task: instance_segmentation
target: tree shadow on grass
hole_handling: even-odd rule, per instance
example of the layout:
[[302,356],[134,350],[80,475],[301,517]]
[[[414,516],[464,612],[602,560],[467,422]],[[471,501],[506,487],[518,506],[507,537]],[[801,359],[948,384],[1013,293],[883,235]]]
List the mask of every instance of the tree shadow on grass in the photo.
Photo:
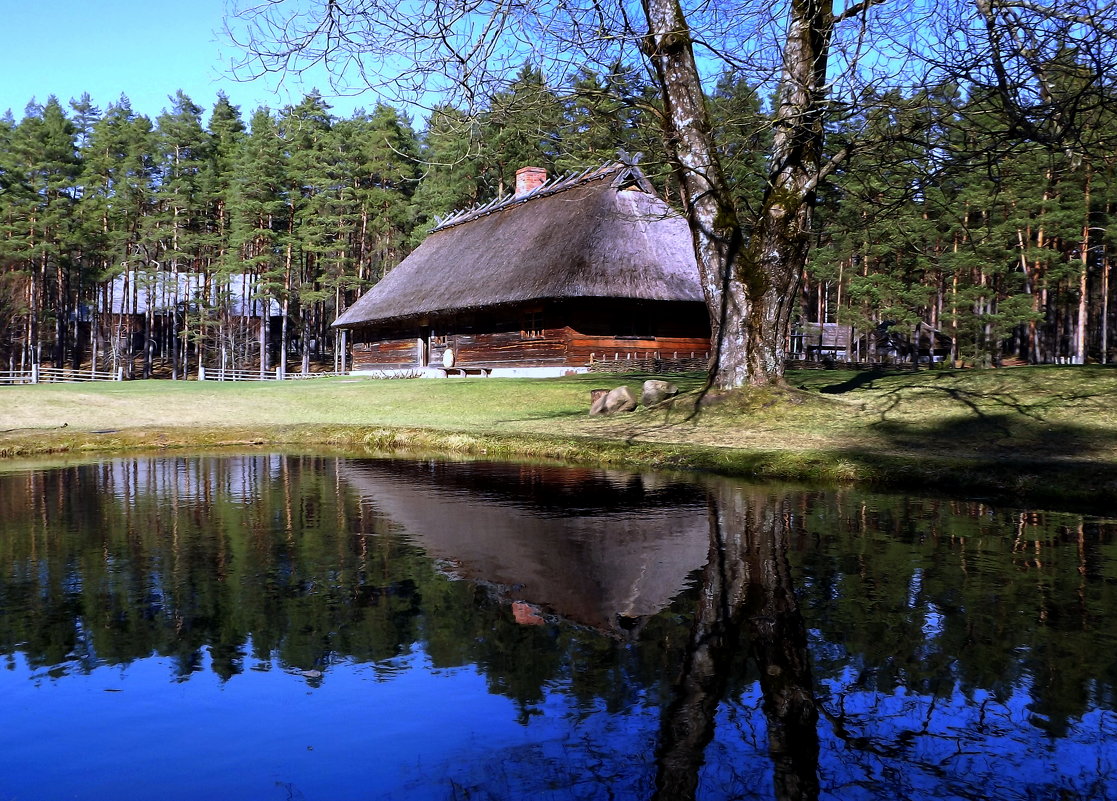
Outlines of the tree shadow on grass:
[[[1020,457],[1051,456],[1083,457],[1113,451],[1117,444],[1117,413],[1109,411],[1117,405],[1117,387],[1110,381],[1099,383],[1076,381],[1059,388],[1033,386],[1031,382],[1016,380],[1007,385],[972,383],[963,374],[947,373],[915,382],[907,381],[879,395],[868,407],[877,419],[870,427],[873,433],[898,447],[946,449],[991,450],[999,454],[1011,453]],[[913,410],[923,419],[911,419],[909,412]]]
[[1109,453],[1117,456],[1117,431],[1092,425],[1087,422],[1051,421],[1038,416],[1005,412],[988,413],[958,414],[930,421],[917,423],[894,420],[883,420],[874,424],[871,429],[885,447],[896,450],[968,453],[978,455],[1026,459],[1047,458],[1089,458]]
[[873,369],[856,373],[846,380],[816,388],[819,393],[833,395],[842,394],[866,387],[871,387],[876,380],[895,373],[882,369]]

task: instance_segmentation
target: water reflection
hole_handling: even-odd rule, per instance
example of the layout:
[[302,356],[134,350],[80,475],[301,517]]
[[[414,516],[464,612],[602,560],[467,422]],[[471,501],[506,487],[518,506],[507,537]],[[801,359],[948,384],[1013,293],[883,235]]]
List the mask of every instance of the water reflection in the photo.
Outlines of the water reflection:
[[699,579],[699,595],[680,674],[672,699],[665,710],[657,755],[656,799],[696,798],[706,748],[713,738],[717,709],[724,700],[736,657],[745,652],[756,664],[769,750],[774,769],[774,796],[781,800],[817,799],[819,745],[815,702],[805,626],[793,588],[787,552],[793,514],[787,497],[749,497],[723,482],[709,491],[709,551]]
[[693,486],[648,475],[538,465],[518,467],[488,463],[422,463],[365,461],[342,464],[338,473],[345,483],[357,490],[367,507],[396,525],[451,574],[500,589],[503,597],[602,631],[631,638],[643,621],[661,610],[685,588],[689,574],[702,566],[707,554],[706,524]]
[[[1114,696],[1117,679],[1117,526],[1084,516],[994,508],[979,503],[794,490],[550,466],[253,456],[225,459],[135,459],[0,476],[0,649],[8,669],[0,674],[0,797],[98,797],[223,795],[236,783],[238,797],[581,798],[1100,798],[1117,795]],[[212,753],[200,730],[236,731],[235,753]],[[163,768],[172,752],[177,761],[204,763],[212,776]],[[76,754],[69,777],[52,758],[61,752]]]

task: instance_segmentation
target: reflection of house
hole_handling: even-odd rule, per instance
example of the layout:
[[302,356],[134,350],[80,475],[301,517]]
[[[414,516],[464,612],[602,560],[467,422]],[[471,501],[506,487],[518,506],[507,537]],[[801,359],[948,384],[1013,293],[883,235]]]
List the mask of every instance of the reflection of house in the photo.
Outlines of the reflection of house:
[[659,199],[638,167],[617,162],[578,176],[547,183],[544,170],[529,167],[518,171],[516,195],[446,219],[407,258],[335,321],[334,326],[352,331],[354,371],[411,370],[448,365],[507,374],[559,374],[585,368],[592,358],[700,358],[709,348],[709,324],[688,228],[684,220]]
[[424,463],[371,461],[346,461],[339,466],[340,477],[361,495],[362,502],[400,527],[432,557],[446,561],[455,575],[504,587],[510,599],[527,601],[573,622],[620,634],[664,608],[686,585],[689,574],[705,563],[709,546],[707,508],[693,486],[604,470],[488,463]]

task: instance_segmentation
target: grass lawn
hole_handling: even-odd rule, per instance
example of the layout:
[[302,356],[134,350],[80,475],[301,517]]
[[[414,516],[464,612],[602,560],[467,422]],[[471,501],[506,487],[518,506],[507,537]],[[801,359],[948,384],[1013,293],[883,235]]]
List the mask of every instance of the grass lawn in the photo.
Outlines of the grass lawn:
[[0,456],[19,457],[65,453],[85,454],[148,447],[274,446],[420,450],[703,469],[735,474],[828,481],[861,481],[883,486],[927,488],[1106,504],[1117,495],[1117,368],[1055,366],[984,370],[928,370],[913,372],[792,371],[786,389],[755,390],[705,398],[697,415],[693,412],[701,375],[672,378],[685,392],[674,405],[611,418],[589,418],[589,389],[628,383],[638,395],[644,376],[587,375],[553,379],[381,380],[350,378],[254,383],[147,381],[0,387]]

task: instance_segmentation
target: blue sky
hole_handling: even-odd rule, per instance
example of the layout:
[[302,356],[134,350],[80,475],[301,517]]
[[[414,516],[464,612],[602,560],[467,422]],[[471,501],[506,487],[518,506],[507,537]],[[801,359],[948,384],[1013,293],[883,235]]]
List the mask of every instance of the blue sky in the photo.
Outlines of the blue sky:
[[[274,109],[297,101],[314,84],[277,86],[276,81],[239,83],[228,77],[228,64],[236,51],[220,37],[225,0],[41,0],[0,0],[0,114],[10,108],[17,120],[23,117],[25,105],[33,98],[42,104],[53,93],[68,111],[68,101],[87,91],[101,111],[126,93],[136,111],[154,118],[169,105],[168,96],[181,89],[208,112],[222,89],[247,120],[256,107],[266,105]],[[332,98],[325,79],[317,85],[339,116],[348,116],[356,107],[375,107],[375,97]]]

